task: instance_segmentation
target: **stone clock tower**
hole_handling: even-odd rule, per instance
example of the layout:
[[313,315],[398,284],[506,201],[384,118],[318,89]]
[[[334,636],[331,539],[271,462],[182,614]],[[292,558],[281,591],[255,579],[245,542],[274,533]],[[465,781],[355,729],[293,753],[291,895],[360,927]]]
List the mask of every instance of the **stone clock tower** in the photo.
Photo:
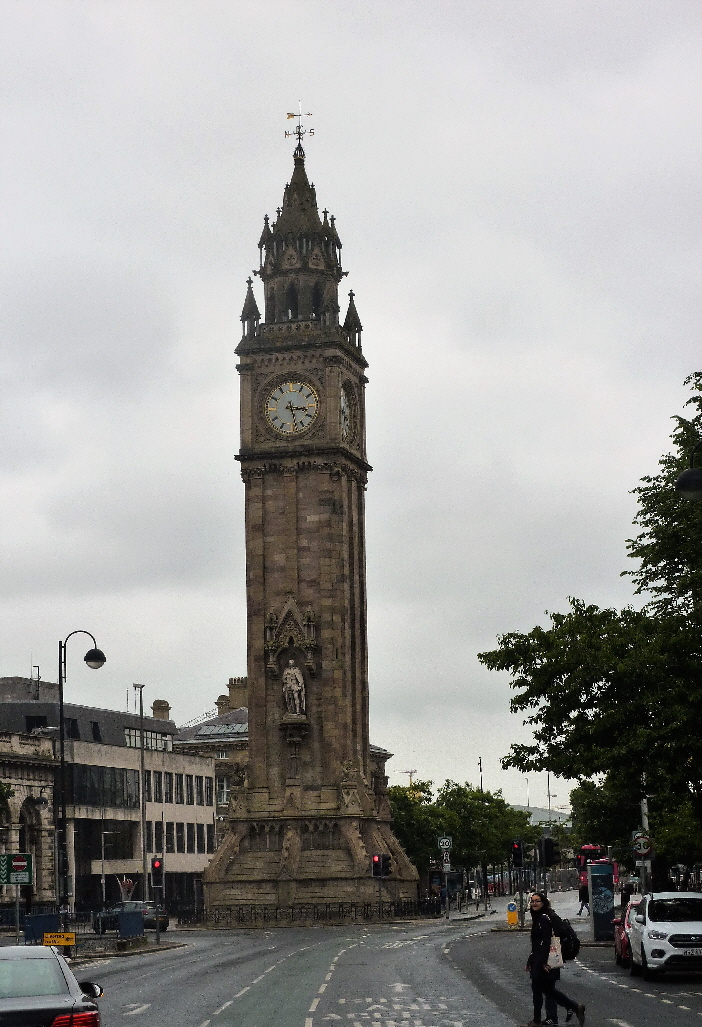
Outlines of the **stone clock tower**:
[[308,182],[301,140],[294,153],[294,169],[273,225],[266,216],[258,248],[266,314],[262,324],[250,278],[242,314],[243,336],[238,346],[241,405],[241,447],[238,457],[245,486],[249,756],[246,780],[231,794],[228,832],[204,877],[208,907],[249,903],[278,906],[304,902],[378,901],[378,882],[371,877],[371,854],[390,853],[393,874],[382,883],[385,898],[416,898],[417,873],[391,831],[384,764],[390,754],[369,744],[364,505],[367,472],[364,394],[367,364],[360,345],[362,328],[351,293],[345,320],[340,325],[338,287],[345,275],[334,217],[318,212],[314,186]]

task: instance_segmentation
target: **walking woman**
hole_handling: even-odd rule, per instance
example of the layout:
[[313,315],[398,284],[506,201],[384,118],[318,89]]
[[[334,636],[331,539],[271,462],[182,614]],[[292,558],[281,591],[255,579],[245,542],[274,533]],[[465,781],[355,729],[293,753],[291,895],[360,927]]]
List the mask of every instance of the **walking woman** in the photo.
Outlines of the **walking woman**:
[[[560,970],[548,968],[549,953],[554,924],[558,922],[545,893],[535,892],[530,897],[530,912],[532,917],[531,938],[531,950],[525,969],[530,973],[533,998],[534,1017],[525,1027],[545,1027],[558,1024],[558,1004],[567,1009],[566,1024],[572,1019],[573,1013],[577,1018],[578,1024],[582,1027],[585,1021],[585,1005],[577,1003],[555,988],[560,978]],[[542,1021],[540,1016],[545,1001],[546,1019]]]

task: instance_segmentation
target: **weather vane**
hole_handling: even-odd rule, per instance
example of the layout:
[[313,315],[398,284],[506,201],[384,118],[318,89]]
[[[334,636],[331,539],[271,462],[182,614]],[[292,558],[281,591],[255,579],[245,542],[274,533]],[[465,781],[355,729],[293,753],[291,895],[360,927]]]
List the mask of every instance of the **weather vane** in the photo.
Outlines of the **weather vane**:
[[298,113],[287,113],[287,119],[298,119],[298,125],[291,131],[285,131],[285,138],[296,136],[301,147],[303,138],[307,134],[314,136],[314,128],[305,129],[302,122],[302,117],[312,117],[311,111],[303,114],[300,100]]

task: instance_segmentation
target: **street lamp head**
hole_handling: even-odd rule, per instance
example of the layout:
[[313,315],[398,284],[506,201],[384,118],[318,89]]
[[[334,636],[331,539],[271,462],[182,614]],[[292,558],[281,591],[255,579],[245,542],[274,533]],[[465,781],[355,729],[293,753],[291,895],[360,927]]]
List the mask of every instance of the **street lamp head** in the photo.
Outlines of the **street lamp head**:
[[106,658],[103,652],[97,648],[93,648],[87,652],[84,658],[85,663],[92,669],[99,669],[106,663]]
[[678,477],[675,484],[675,489],[685,498],[691,501],[702,501],[702,468],[696,467],[688,467]]

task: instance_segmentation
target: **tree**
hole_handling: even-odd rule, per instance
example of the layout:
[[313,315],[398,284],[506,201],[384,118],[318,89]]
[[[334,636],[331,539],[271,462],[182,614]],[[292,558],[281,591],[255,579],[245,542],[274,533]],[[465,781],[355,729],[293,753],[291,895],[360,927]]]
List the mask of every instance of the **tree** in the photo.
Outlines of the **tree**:
[[692,418],[674,417],[676,425],[671,437],[677,451],[663,456],[659,462],[660,472],[657,476],[643,478],[640,486],[633,490],[638,497],[639,508],[633,523],[642,529],[635,539],[627,541],[628,555],[641,562],[636,569],[623,571],[636,582],[635,594],[648,594],[652,596],[645,609],[656,616],[681,615],[699,626],[702,615],[702,503],[689,502],[675,492],[674,485],[678,475],[688,465],[688,456],[702,437],[702,371],[689,375],[684,384],[692,386],[692,395],[685,404],[692,408]]
[[529,814],[509,807],[500,793],[483,792],[467,783],[463,785],[447,780],[433,799],[432,782],[418,782],[410,786],[393,786],[387,790],[393,812],[393,830],[410,858],[420,872],[428,872],[430,860],[439,858],[437,839],[443,835],[451,835],[453,842],[451,860],[454,865],[470,867],[485,863],[499,864],[508,860],[510,838],[521,837],[533,843],[540,832],[529,826]]
[[[391,786],[387,791],[393,814],[393,831],[405,850],[409,858],[419,871],[424,873],[428,871],[430,859],[438,857],[437,838],[446,832],[445,814],[433,805],[432,781],[421,781],[409,786]],[[450,833],[457,827],[453,819],[448,826]]]
[[702,504],[690,503],[674,491],[675,478],[687,464],[688,453],[702,436],[702,371],[685,380],[692,386],[692,418],[677,417],[672,437],[676,451],[661,458],[659,475],[645,478],[635,491],[640,505],[635,522],[641,529],[639,536],[627,543],[628,555],[640,562],[636,570],[628,571],[637,586],[635,592],[652,596],[643,609],[606,610],[571,598],[569,613],[550,613],[550,628],[538,626],[527,634],[511,633],[498,637],[498,649],[478,655],[488,669],[509,671],[516,694],[510,703],[513,711],[529,713],[525,722],[534,728],[534,743],[513,745],[502,765],[541,770],[584,781],[599,775],[622,775],[628,782],[633,798],[640,798],[643,771],[659,793],[662,785],[680,802],[687,803],[697,825],[702,824],[702,741],[698,713],[702,699]]

